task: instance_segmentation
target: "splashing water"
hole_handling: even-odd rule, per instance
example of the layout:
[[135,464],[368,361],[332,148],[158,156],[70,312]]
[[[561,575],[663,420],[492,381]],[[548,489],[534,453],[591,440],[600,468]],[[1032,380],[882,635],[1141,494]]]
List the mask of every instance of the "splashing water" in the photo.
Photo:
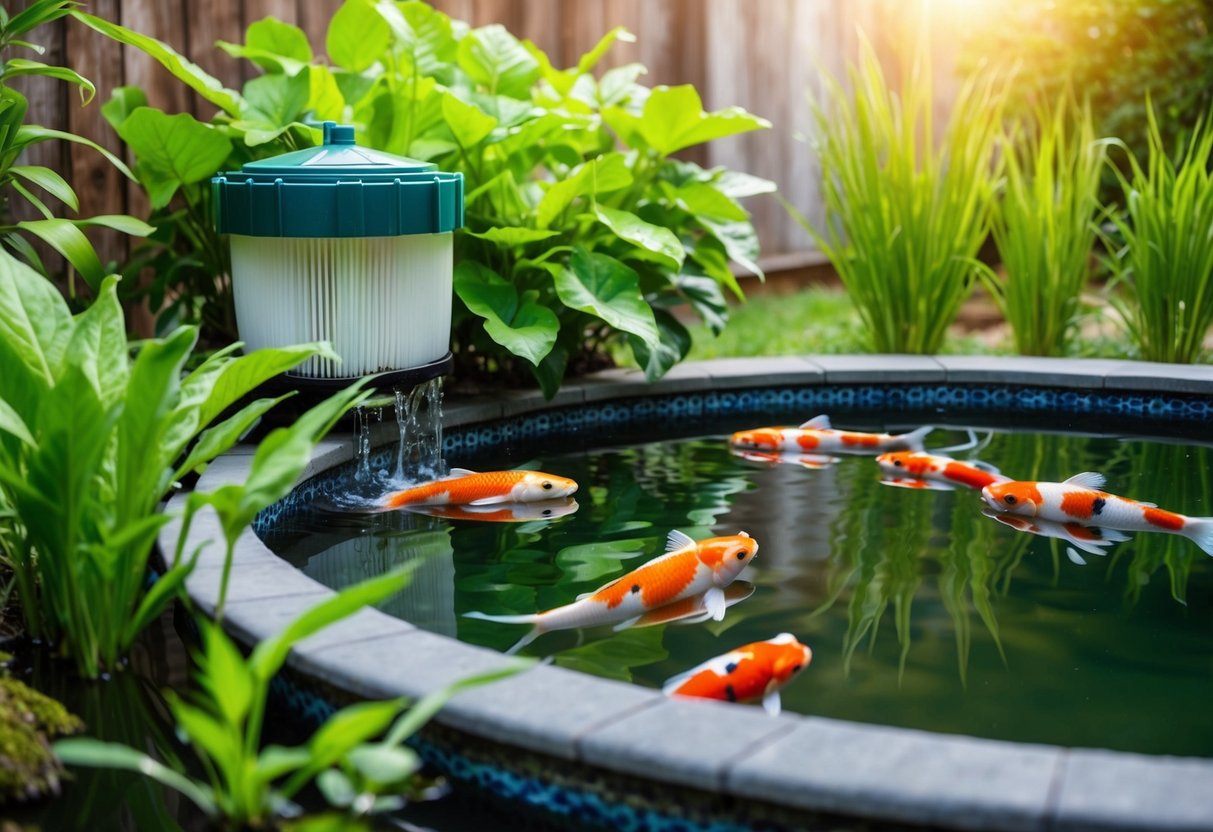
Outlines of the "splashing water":
[[331,495],[331,508],[344,511],[374,509],[382,494],[445,475],[446,469],[442,456],[442,378],[436,378],[406,390],[397,388],[393,392],[392,404],[399,436],[394,469],[371,469],[372,423],[383,423],[385,406],[359,407],[354,410],[354,437],[355,458],[352,476],[338,492]]

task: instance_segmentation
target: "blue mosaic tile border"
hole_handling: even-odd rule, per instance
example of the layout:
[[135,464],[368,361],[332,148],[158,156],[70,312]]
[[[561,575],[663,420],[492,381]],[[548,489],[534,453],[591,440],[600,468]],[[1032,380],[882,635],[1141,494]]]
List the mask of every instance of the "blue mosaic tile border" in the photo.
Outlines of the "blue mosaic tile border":
[[[884,385],[824,385],[760,388],[715,392],[660,395],[562,407],[486,423],[448,428],[444,434],[443,457],[466,456],[492,449],[504,442],[572,436],[590,429],[613,426],[786,411],[801,413],[912,410],[936,410],[941,416],[980,413],[1065,415],[1144,419],[1159,423],[1196,425],[1213,421],[1213,399],[1195,395],[1164,395],[1010,385],[892,384]],[[254,521],[253,529],[260,536],[298,501],[310,502],[342,486],[330,478],[318,476],[301,485],[284,500],[264,510]],[[392,467],[397,451],[390,444],[371,453],[371,469]]]

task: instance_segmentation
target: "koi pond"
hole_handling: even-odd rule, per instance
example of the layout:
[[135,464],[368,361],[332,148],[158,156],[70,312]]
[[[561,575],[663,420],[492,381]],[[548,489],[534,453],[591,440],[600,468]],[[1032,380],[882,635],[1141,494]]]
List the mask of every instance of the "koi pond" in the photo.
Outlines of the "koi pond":
[[[729,588],[723,621],[653,614],[617,631],[610,626],[545,633],[520,650],[564,667],[651,687],[741,645],[789,632],[813,649],[813,663],[781,691],[784,711],[1006,740],[1189,756],[1213,756],[1213,639],[1213,560],[1185,536],[1155,532],[1108,534],[1096,542],[1038,523],[1044,534],[1031,534],[996,517],[973,487],[938,490],[885,483],[873,455],[832,454],[774,457],[731,450],[729,432],[766,424],[794,425],[815,414],[780,414],[681,426],[688,436],[666,436],[670,428],[589,431],[559,445],[522,439],[454,453],[444,463],[478,470],[535,469],[577,480],[576,502],[535,503],[517,511],[369,512],[356,510],[368,499],[402,487],[395,451],[383,450],[365,465],[336,468],[307,484],[304,498],[258,529],[267,546],[320,582],[337,589],[408,560],[422,559],[410,587],[383,607],[417,626],[504,651],[525,636],[528,626],[468,618],[466,612],[519,616],[564,605],[659,555],[675,528],[696,539],[745,531],[760,544],[756,557]],[[939,425],[925,440],[926,451],[950,447],[953,458],[980,461],[1017,480],[1059,481],[1086,470],[1106,475],[1105,491],[1192,516],[1213,514],[1210,447],[1162,439]],[[930,422],[836,415],[835,427],[901,432]]]

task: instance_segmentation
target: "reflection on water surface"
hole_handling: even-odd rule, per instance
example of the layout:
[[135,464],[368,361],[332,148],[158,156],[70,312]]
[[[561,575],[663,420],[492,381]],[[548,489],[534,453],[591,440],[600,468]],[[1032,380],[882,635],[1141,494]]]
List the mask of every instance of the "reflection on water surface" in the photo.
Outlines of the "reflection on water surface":
[[[1061,534],[1030,535],[985,515],[979,492],[885,487],[873,457],[849,456],[784,464],[752,454],[733,454],[723,434],[582,452],[479,457],[469,466],[483,470],[515,466],[547,470],[579,481],[578,510],[556,518],[497,523],[406,514],[338,515],[322,511],[288,516],[266,534],[267,543],[318,580],[338,588],[418,555],[427,557],[412,586],[386,609],[423,627],[497,649],[507,649],[527,628],[464,618],[468,610],[520,615],[563,605],[660,554],[670,528],[698,538],[747,531],[761,544],[721,623],[695,616],[676,622],[545,634],[522,651],[570,668],[651,686],[739,645],[789,631],[814,649],[814,664],[782,692],[785,711],[1005,739],[1213,757],[1213,561],[1186,538],[1164,534],[1107,535],[1088,548]],[[1059,481],[1087,469],[1108,475],[1107,490],[1191,515],[1212,514],[1209,448],[1103,437],[994,432],[971,453],[1015,479]],[[964,432],[940,429],[928,439],[928,449],[965,440]]]

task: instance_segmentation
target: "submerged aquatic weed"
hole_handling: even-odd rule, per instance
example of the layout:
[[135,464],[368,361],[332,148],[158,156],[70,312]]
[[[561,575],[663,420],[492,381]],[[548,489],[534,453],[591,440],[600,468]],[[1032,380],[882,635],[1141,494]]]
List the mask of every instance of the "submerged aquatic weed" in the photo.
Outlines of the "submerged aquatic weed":
[[1005,185],[990,227],[1006,274],[1002,280],[986,265],[979,266],[986,284],[1011,328],[1018,354],[1056,356],[1065,355],[1076,336],[1081,309],[1081,294],[1090,276],[1090,258],[1096,235],[1096,216],[1099,211],[1098,195],[1108,142],[1096,139],[1089,104],[1079,105],[1067,94],[1054,105],[1038,104],[1030,121],[1017,125],[1002,137],[1002,154],[1005,161]]
[[1115,171],[1125,198],[1124,213],[1112,217],[1124,245],[1117,247],[1108,241],[1115,254],[1108,259],[1114,275],[1109,299],[1124,320],[1125,331],[1143,360],[1184,363],[1196,362],[1206,356],[1204,342],[1213,320],[1213,115],[1199,122],[1172,158],[1165,146],[1153,107],[1149,107],[1148,157],[1144,168],[1135,156],[1129,155],[1130,172]]
[[948,123],[937,137],[931,61],[922,34],[898,90],[891,89],[870,42],[862,40],[859,64],[848,72],[853,96],[838,79],[826,80],[826,102],[813,102],[816,130],[811,143],[823,169],[822,196],[828,214],[824,227],[815,229],[793,206],[786,205],[830,259],[857,308],[878,352],[937,353],[977,273],[973,261],[988,232],[994,189],[1003,162],[992,153],[1003,110],[1004,88],[993,76],[972,76],[958,91]]

